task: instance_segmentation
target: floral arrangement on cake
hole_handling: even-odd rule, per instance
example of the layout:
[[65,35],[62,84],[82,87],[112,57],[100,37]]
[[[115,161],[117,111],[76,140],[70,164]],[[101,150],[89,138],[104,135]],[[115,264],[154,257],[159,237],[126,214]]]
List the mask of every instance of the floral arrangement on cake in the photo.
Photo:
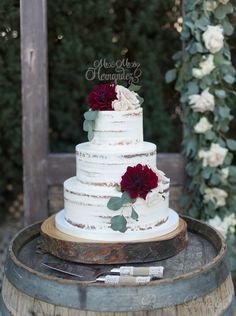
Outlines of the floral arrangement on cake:
[[84,131],[88,132],[88,139],[92,141],[93,135],[93,130],[94,122],[96,118],[99,111],[127,111],[134,110],[140,107],[144,100],[136,92],[140,90],[141,86],[136,85],[132,84],[127,88],[121,85],[112,84],[108,83],[101,83],[92,90],[88,96],[87,100],[89,107],[89,111],[85,112],[84,115],[85,120],[83,126]]
[[[116,187],[118,191],[122,192],[121,197],[111,197],[107,205],[108,208],[114,211],[121,209],[125,205],[130,205],[131,209],[131,218],[137,221],[139,216],[135,210],[134,204],[138,198],[146,200],[147,204],[152,202],[153,197],[151,193],[153,189],[157,188],[158,184],[158,175],[150,168],[146,165],[137,164],[137,165],[133,167],[129,166],[124,174],[121,178],[120,186]],[[115,231],[125,232],[127,229],[127,221],[123,214],[112,216],[111,223],[111,228]]]
[[202,219],[221,231],[227,240],[231,262],[231,268],[236,271],[235,247],[236,241],[235,227],[236,223],[235,209],[236,201],[236,167],[233,163],[233,151],[236,151],[236,141],[228,137],[229,125],[233,118],[230,107],[235,101],[235,93],[233,85],[236,80],[236,72],[231,60],[230,49],[226,39],[233,34],[234,30],[228,15],[234,13],[233,1],[227,0],[206,1],[185,1],[184,6],[185,13],[181,35],[185,47],[183,51],[176,53],[173,57],[176,63],[175,68],[167,72],[166,77],[167,83],[177,79],[175,87],[180,94],[183,107],[181,115],[184,127],[183,152],[188,159],[188,163],[186,169],[188,177],[187,195],[183,200],[182,206],[188,211],[191,216]]

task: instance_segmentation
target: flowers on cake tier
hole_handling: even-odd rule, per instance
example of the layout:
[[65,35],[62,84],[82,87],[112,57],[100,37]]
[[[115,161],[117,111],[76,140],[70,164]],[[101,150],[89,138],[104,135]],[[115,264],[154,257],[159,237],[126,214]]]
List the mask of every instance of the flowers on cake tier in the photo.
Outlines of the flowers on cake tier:
[[140,86],[131,85],[129,88],[124,87],[120,85],[110,84],[106,83],[102,83],[94,88],[88,96],[87,100],[89,105],[90,110],[95,111],[125,111],[137,109],[141,104],[140,98],[136,92],[134,92],[140,90]]
[[[149,205],[149,194],[151,199],[153,198],[152,194],[152,190],[158,187],[158,175],[152,169],[145,165],[137,164],[139,165],[133,166],[134,167],[129,166],[124,174],[121,178],[120,186],[117,189],[122,192],[121,197],[111,197],[107,205],[108,208],[114,211],[118,210],[125,206],[131,206],[131,218],[138,221],[138,215],[133,205],[138,197],[147,201],[147,205]],[[112,217],[111,222],[111,228],[115,231],[125,232],[127,229],[127,221],[123,214]]]
[[106,83],[102,83],[95,87],[90,93],[87,98],[87,101],[89,106],[89,110],[83,114],[85,119],[83,127],[84,131],[88,132],[88,137],[90,141],[93,137],[93,132],[94,122],[96,118],[99,111],[131,111],[137,109],[142,105],[143,99],[137,93],[141,87],[141,86],[134,85],[132,84],[127,88],[123,86],[114,84]]

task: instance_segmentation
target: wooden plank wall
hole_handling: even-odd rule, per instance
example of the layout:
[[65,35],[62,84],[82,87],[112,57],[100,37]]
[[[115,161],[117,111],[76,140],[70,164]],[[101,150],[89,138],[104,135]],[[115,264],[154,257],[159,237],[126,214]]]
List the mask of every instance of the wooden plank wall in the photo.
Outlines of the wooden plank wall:
[[47,27],[46,0],[20,0],[21,26],[21,59],[22,81],[22,102],[23,108],[22,113],[24,171],[24,210],[25,224],[40,220],[47,216],[47,200],[46,198],[48,189],[45,183],[45,179],[47,172],[48,140],[48,87],[47,64]]
[[[62,183],[68,178],[75,175],[75,154],[51,154],[48,149],[48,78],[47,55],[47,4],[46,0],[20,0],[21,24],[21,58],[22,80],[22,113],[24,169],[24,210],[25,224],[29,224],[36,221],[44,219],[49,215],[49,211],[53,212],[57,211],[63,207],[63,202]],[[181,154],[158,154],[158,168],[164,171],[171,180],[171,206],[178,209],[177,202],[181,194],[184,183],[184,177],[185,173],[184,168],[185,163]]]

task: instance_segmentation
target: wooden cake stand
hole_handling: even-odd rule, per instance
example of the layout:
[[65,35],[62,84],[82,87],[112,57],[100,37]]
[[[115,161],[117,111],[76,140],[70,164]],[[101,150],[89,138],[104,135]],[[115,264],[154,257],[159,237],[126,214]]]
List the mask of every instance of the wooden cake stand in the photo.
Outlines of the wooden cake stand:
[[55,223],[55,215],[53,215],[45,220],[41,226],[41,234],[43,238],[43,250],[57,257],[68,261],[92,264],[141,263],[165,259],[174,256],[187,246],[187,226],[185,221],[180,217],[179,225],[174,231],[157,238],[147,239],[144,241],[122,242],[101,242],[74,237],[63,233],[56,228]]

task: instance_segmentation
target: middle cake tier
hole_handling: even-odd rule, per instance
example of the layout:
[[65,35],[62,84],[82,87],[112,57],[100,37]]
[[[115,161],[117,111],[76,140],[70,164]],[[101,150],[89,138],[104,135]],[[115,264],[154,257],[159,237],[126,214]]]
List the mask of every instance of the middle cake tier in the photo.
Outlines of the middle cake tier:
[[113,187],[120,184],[121,176],[125,173],[128,166],[134,166],[138,164],[148,165],[152,169],[156,169],[156,145],[148,142],[143,142],[134,146],[111,146],[109,152],[106,147],[104,151],[101,145],[99,150],[93,148],[89,142],[83,143],[76,146],[76,177],[80,183],[89,185],[91,187],[95,186],[98,187]]
[[[64,212],[65,220],[75,228],[80,237],[106,240],[108,236],[114,240],[120,240],[122,233],[111,230],[111,220],[112,216],[117,215],[121,212],[127,219],[127,231],[125,236],[125,240],[151,237],[159,226],[168,220],[169,208],[169,180],[156,166],[156,145],[148,142],[144,142],[135,146],[123,147],[118,149],[111,146],[110,152],[103,152],[103,150],[94,150],[90,143],[84,143],[76,146],[76,159],[77,172],[76,176],[65,181],[64,186]],[[116,186],[120,185],[122,175],[126,172],[127,168],[138,164],[147,165],[158,175],[158,186],[149,193],[146,200],[138,198],[133,207],[139,216],[139,220],[137,221],[131,217],[131,205],[125,205],[122,210],[115,213],[106,206],[111,197],[122,195],[117,190]]]

